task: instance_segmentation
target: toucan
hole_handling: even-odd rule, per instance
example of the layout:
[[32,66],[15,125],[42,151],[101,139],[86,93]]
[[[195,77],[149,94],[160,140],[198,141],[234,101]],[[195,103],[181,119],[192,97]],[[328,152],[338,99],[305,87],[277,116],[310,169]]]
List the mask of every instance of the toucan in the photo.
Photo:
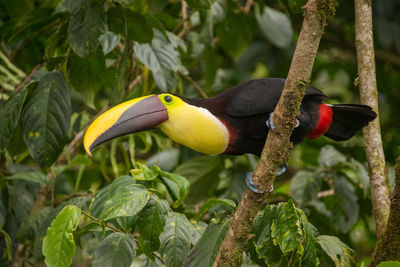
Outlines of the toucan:
[[[260,156],[271,124],[270,117],[278,102],[285,83],[285,79],[275,78],[266,78],[247,81],[226,90],[212,98],[190,98],[168,93],[155,94],[138,98],[122,103],[107,111],[94,120],[87,130],[84,137],[84,147],[90,155],[94,148],[105,141],[124,135],[158,127],[171,139],[196,151],[207,154],[224,154],[237,155],[248,153]],[[338,104],[330,105],[322,102],[328,97],[319,90],[311,86],[307,86],[301,105],[297,124],[291,136],[291,140],[294,144],[298,144],[305,138],[315,139],[323,135],[337,141],[348,140],[377,116],[370,106],[354,104]]]

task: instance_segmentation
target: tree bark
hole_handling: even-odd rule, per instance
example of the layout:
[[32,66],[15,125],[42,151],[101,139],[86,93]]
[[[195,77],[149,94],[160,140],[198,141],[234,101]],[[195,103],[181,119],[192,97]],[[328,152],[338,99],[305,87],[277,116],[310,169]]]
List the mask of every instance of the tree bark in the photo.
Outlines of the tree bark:
[[373,211],[375,218],[378,241],[383,235],[389,215],[389,210],[390,202],[389,198],[388,175],[385,163],[385,159],[382,144],[378,107],[378,97],[376,80],[375,63],[372,26],[372,9],[370,0],[355,0],[355,20],[356,42],[357,57],[360,91],[361,103],[367,105],[371,106],[378,116],[375,120],[370,123],[367,127],[363,128],[364,142],[370,177],[370,186]]
[[395,188],[392,193],[390,198],[391,202],[390,208],[390,212],[385,232],[384,231],[383,235],[380,240],[378,240],[374,255],[370,266],[377,266],[380,262],[385,261],[400,261],[400,156],[397,160],[395,175],[396,173],[396,183]]
[[[296,123],[296,120],[299,115],[299,110],[304,93],[310,79],[313,65],[325,24],[328,16],[334,13],[334,8],[333,1],[329,0],[309,0],[303,8],[304,14],[304,20],[290,68],[282,94],[273,116],[277,132],[269,131],[267,139],[258,164],[252,176],[253,180],[258,187],[265,192],[269,192],[275,179],[277,172],[283,161],[287,162],[292,145],[290,141],[290,137]],[[247,245],[250,232],[256,215],[265,202],[266,194],[260,194],[247,189],[239,203],[228,231],[213,266],[239,266],[243,252]]]

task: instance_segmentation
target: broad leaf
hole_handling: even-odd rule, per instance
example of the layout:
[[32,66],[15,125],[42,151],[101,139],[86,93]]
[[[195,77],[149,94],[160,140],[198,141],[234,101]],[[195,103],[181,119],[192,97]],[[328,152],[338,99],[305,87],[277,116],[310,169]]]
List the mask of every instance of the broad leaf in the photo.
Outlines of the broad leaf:
[[339,239],[338,238],[333,236],[321,235],[316,238],[317,243],[318,243],[321,248],[332,260],[335,264],[337,266],[352,266],[352,265],[354,261],[354,251],[351,249]]
[[26,220],[23,221],[18,230],[18,232],[17,237],[19,242],[25,242],[34,239],[35,234],[37,234],[40,230],[43,223],[49,215],[51,211],[51,207],[43,207],[38,210]]
[[129,9],[125,8],[121,8],[119,11],[118,8],[110,8],[107,12],[107,21],[109,26],[109,30],[119,34],[125,36],[124,18],[120,15],[122,10],[124,12],[127,25],[127,30],[130,39],[139,43],[150,43],[153,37],[153,32],[151,27],[148,21],[144,16],[137,12],[134,12]]
[[211,198],[213,199],[208,199],[207,202],[202,205],[199,212],[196,217],[196,220],[198,220],[207,212],[212,208],[217,205],[224,205],[234,208],[236,207],[236,203],[233,201],[229,199],[221,199]]
[[139,162],[136,162],[136,164],[137,168],[129,170],[134,179],[138,180],[139,181],[151,181],[155,179],[156,179],[159,174],[157,171],[152,168],[146,167],[148,166]]
[[48,73],[42,77],[37,87],[33,90],[32,95],[25,107],[24,107],[21,120],[24,140],[32,157],[41,167],[50,166],[58,157],[66,141],[70,125],[71,107],[71,101],[69,91],[63,76],[60,72],[57,71]]
[[113,218],[122,217],[132,216],[137,214],[145,206],[149,199],[150,195],[149,191],[145,187],[141,185],[132,184],[122,188],[106,201],[100,214],[100,218],[104,220],[108,220]]
[[81,2],[81,5],[75,6],[72,12],[72,16],[69,22],[68,28],[69,40],[70,45],[76,54],[77,54],[81,57],[87,58],[93,53],[95,52],[99,45],[99,38],[102,34],[106,32],[106,27],[105,16],[100,5],[96,2],[88,0],[70,0],[69,3],[77,2]]
[[77,206],[69,205],[64,208],[57,216],[55,220],[53,221],[47,231],[46,236],[43,242],[43,253],[45,256],[45,261],[46,265],[50,267],[55,267],[68,266],[72,263],[72,258],[75,252],[75,243],[72,232],[77,228],[80,219],[81,211]]
[[93,267],[127,267],[131,266],[132,261],[136,255],[135,249],[136,245],[135,241],[132,235],[123,233],[116,232],[109,235],[103,240],[101,244],[94,253],[94,256],[92,264]]
[[346,157],[338,151],[332,146],[328,145],[328,146],[323,147],[320,152],[320,154],[318,160],[319,165],[325,167],[331,167],[343,162],[346,162]]
[[263,34],[267,37],[270,42],[279,47],[283,48],[287,48],[291,44],[293,35],[293,30],[289,19],[287,15],[277,10],[271,8],[267,6],[265,6],[262,12],[257,8],[256,13],[256,18],[260,29]]
[[102,211],[104,204],[109,198],[109,194],[111,187],[111,185],[107,185],[107,186],[101,189],[96,195],[96,196],[92,202],[91,202],[89,210],[91,215],[98,218],[100,215]]
[[154,28],[154,37],[152,40],[151,44],[140,44],[136,43],[134,48],[135,54],[139,60],[145,64],[152,72],[156,82],[158,86],[161,90],[166,91],[173,88],[167,88],[168,75],[167,77],[168,71],[176,72],[178,69],[183,68],[181,63],[179,54],[173,46],[165,36],[161,32]]
[[96,92],[100,89],[103,83],[104,74],[105,70],[105,59],[103,53],[100,49],[98,49],[92,53],[91,56],[86,59],[82,58],[75,53],[71,53],[68,62],[68,74],[69,80],[75,89],[83,93],[92,91]]
[[279,246],[275,245],[271,236],[271,229],[274,218],[276,218],[277,205],[269,205],[263,212],[258,214],[252,229],[252,233],[256,236],[249,241],[249,250],[251,258],[253,261],[261,265],[272,265],[275,263],[277,263],[282,256],[282,252],[280,251]]
[[45,175],[40,172],[37,171],[33,172],[20,172],[10,176],[5,177],[9,180],[20,179],[33,182],[41,183],[47,185],[51,184],[50,183],[49,178]]
[[163,253],[166,266],[173,267],[181,267],[189,252],[190,248],[190,242],[192,227],[186,216],[180,213],[171,212],[168,216],[165,229],[160,238],[161,240]]
[[140,238],[140,246],[143,251],[149,256],[151,255],[151,252],[157,250],[160,246],[160,235],[163,231],[168,213],[169,206],[167,201],[159,198],[155,195],[151,195],[148,203],[138,215],[137,225],[139,230]]
[[212,266],[218,253],[221,244],[225,237],[227,231],[229,227],[231,220],[225,220],[219,224],[210,223],[206,229],[204,233],[200,239],[192,249],[185,262],[183,266],[191,266],[195,267],[200,266]]
[[384,261],[380,263],[379,264],[377,267],[400,267],[400,262],[398,261]]
[[296,174],[292,179],[290,183],[290,187],[291,195],[295,202],[302,206],[306,205],[311,201],[316,198],[317,194],[320,190],[322,181],[319,176],[312,172],[301,171],[296,173]]
[[276,214],[275,221],[271,227],[271,235],[274,240],[274,244],[280,246],[282,252],[286,253],[297,250],[303,250],[302,244],[301,244],[303,233],[297,212],[295,207],[293,201],[289,200],[288,203],[280,203],[277,208]]
[[0,150],[6,147],[10,138],[13,134],[14,130],[18,123],[27,92],[25,88],[19,92],[11,97],[0,109]]
[[111,187],[109,193],[109,197],[115,196],[114,195],[125,187],[136,183],[135,179],[131,176],[127,175],[124,175],[117,178],[112,182]]
[[117,45],[118,44],[120,40],[120,36],[113,33],[114,32],[107,31],[107,32],[103,34],[99,37],[99,41],[102,47],[103,53],[105,55],[112,51]]
[[216,157],[208,156],[199,157],[193,158],[184,162],[176,168],[177,169],[173,172],[184,177],[189,180],[191,189],[190,196],[191,194],[190,201],[196,203],[212,195],[219,181],[218,174],[222,167],[222,163],[220,158]]
[[335,224],[334,228],[344,233],[348,232],[356,222],[358,217],[359,211],[358,198],[355,192],[354,186],[349,182],[343,177],[343,176],[339,175],[334,177],[334,204],[332,214],[333,212],[333,220]]
[[174,182],[176,186],[177,192],[176,200],[174,204],[175,209],[176,208],[180,206],[182,204],[189,192],[190,185],[188,181],[185,177],[173,173],[167,172],[166,172],[162,170],[156,166],[154,166],[151,168],[158,172],[158,174],[162,176],[164,178]]

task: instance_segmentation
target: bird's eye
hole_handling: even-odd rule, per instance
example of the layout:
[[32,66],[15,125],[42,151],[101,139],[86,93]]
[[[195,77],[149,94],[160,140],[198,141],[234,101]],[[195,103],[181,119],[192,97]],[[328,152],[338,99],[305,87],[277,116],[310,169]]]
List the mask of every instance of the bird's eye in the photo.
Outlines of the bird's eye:
[[173,99],[172,98],[170,95],[168,95],[164,97],[165,102],[169,103],[172,102]]

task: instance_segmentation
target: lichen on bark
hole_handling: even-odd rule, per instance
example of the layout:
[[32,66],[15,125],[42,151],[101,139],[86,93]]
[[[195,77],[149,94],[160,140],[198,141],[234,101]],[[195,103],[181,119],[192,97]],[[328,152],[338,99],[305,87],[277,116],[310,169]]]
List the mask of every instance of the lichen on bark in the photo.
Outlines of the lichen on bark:
[[[258,187],[265,192],[269,192],[275,179],[276,174],[283,161],[287,162],[292,145],[290,141],[291,134],[295,126],[298,115],[301,102],[304,95],[306,85],[310,79],[313,65],[327,17],[332,14],[333,0],[309,0],[303,8],[304,14],[304,19],[296,48],[281,97],[275,110],[273,118],[275,123],[278,134],[270,130],[258,164],[252,176],[253,180]],[[239,203],[229,229],[226,235],[213,266],[239,266],[243,252],[247,245],[250,232],[256,215],[265,202],[266,194],[259,194],[247,189]]]
[[367,159],[370,178],[371,199],[375,218],[378,240],[382,237],[389,214],[389,194],[388,177],[383,149],[380,126],[378,106],[378,98],[375,67],[375,62],[372,27],[372,12],[371,3],[365,0],[355,0],[355,21],[356,43],[358,70],[358,76],[357,83],[360,89],[361,104],[370,105],[378,115],[376,119],[363,129],[364,143]]

